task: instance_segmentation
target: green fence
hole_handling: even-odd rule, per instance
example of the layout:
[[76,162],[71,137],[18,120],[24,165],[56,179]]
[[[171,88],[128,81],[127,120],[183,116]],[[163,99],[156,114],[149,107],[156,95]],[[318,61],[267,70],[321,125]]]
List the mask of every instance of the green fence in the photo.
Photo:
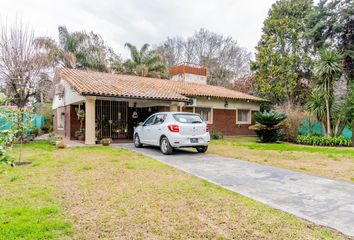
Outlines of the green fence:
[[[31,115],[31,120],[32,126],[37,128],[40,129],[40,128],[44,123],[44,117],[39,115],[33,115],[32,117]],[[11,128],[12,125],[13,124],[0,116],[0,130],[6,130],[10,128]],[[27,123],[28,120],[26,119],[28,118],[26,114],[23,117],[23,122],[26,123]],[[0,109],[0,112],[4,112],[4,110]]]
[[[301,135],[307,135],[309,131],[309,129],[312,129],[312,133],[315,134],[323,136],[325,135],[325,130],[322,128],[320,123],[319,122],[311,123],[307,121],[303,121],[301,125],[299,131]],[[342,133],[341,136],[345,137],[350,138],[352,137],[352,133],[350,129],[349,128],[345,128]]]

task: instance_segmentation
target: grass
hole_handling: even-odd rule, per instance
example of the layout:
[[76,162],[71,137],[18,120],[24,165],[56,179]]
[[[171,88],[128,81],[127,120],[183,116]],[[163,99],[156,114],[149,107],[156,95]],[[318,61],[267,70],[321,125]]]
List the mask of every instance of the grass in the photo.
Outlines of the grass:
[[209,147],[209,152],[225,156],[259,163],[308,173],[329,178],[350,182],[353,183],[354,171],[354,148],[326,147],[319,147],[307,146],[285,143],[258,143],[254,137],[228,137],[220,140],[213,140]]
[[[153,239],[345,239],[346,237],[333,230],[318,226],[267,206],[182,172],[144,156],[127,150],[107,147],[80,147],[57,150],[45,142],[36,142],[23,146],[23,160],[34,162],[30,165],[12,168],[0,165],[0,184],[2,188],[0,198],[0,239]],[[18,155],[18,148],[13,153]]]

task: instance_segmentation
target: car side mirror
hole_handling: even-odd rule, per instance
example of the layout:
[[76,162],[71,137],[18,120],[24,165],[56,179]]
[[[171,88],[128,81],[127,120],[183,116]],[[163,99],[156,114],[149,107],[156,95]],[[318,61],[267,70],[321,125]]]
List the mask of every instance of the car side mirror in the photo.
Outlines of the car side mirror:
[[139,126],[143,126],[145,124],[143,122],[139,122],[138,125]]

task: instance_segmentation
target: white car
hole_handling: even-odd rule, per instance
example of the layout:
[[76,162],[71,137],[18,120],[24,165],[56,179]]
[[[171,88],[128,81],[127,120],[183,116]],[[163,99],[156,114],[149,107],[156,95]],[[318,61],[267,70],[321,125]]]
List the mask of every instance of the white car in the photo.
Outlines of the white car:
[[210,141],[210,136],[207,124],[202,119],[198,114],[183,112],[160,112],[152,115],[143,123],[139,123],[139,126],[136,127],[134,131],[134,143],[135,147],[142,147],[143,144],[155,146],[160,146],[161,152],[164,154],[171,154],[174,148],[190,147],[194,147],[198,152],[202,153],[206,152]]

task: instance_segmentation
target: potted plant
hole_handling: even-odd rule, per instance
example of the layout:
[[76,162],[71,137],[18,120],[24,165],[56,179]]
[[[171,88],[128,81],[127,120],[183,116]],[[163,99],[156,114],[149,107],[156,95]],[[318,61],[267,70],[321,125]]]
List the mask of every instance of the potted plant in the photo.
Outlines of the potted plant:
[[81,129],[75,132],[75,136],[78,140],[83,141],[85,138],[84,129]]
[[83,126],[83,122],[85,118],[85,111],[82,109],[75,108],[77,109],[75,109],[79,122],[80,120],[80,130],[76,131],[75,134],[75,138],[76,136],[78,140],[83,141],[85,138],[85,134],[84,134],[85,132]]

